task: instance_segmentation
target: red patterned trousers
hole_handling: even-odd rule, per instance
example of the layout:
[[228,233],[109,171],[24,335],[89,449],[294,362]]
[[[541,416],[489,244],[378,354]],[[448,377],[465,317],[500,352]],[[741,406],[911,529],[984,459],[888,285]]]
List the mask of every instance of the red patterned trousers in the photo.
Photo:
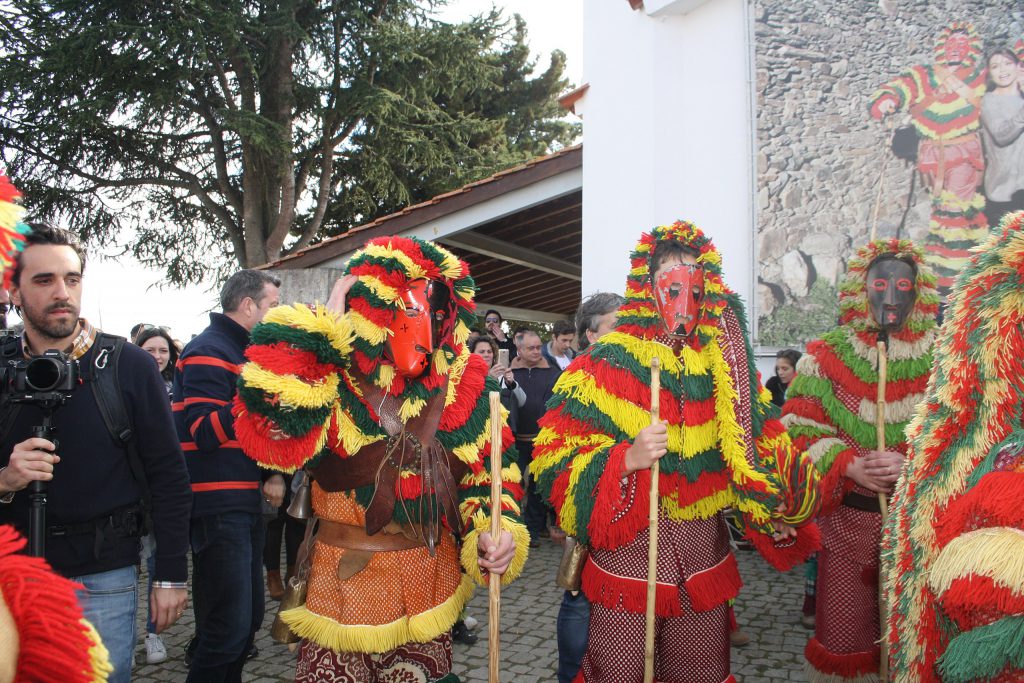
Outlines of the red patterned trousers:
[[385,653],[370,653],[336,652],[306,640],[302,641],[295,676],[296,683],[429,683],[440,680],[451,672],[452,664],[451,635],[446,633],[427,643],[411,642]]

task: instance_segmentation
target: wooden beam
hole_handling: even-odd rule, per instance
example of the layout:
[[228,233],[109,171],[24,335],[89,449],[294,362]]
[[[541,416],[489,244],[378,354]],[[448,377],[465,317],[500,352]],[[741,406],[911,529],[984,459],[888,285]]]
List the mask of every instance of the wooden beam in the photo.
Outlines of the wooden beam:
[[470,231],[460,233],[442,238],[438,241],[449,246],[487,256],[524,267],[549,273],[581,282],[582,276],[581,265],[555,258],[539,252]]

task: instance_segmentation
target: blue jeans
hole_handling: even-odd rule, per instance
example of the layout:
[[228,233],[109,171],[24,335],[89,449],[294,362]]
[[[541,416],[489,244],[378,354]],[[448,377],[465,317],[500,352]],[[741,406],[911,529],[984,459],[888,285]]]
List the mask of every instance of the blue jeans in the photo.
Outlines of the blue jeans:
[[110,683],[130,683],[136,634],[135,618],[137,603],[137,570],[135,565],[103,572],[69,578],[85,587],[77,593],[85,616],[97,631],[109,653],[113,671],[109,678]]
[[193,556],[193,595],[196,619],[196,641],[194,654],[187,681],[191,683],[221,682],[239,683],[246,658],[264,616],[264,599],[261,561],[264,529],[261,515],[256,513],[228,512],[195,518],[191,523],[191,545]]
[[558,667],[558,683],[571,683],[577,674],[587,647],[590,616],[590,604],[587,598],[581,591],[574,597],[570,591],[565,591],[558,615],[556,628],[559,660]]

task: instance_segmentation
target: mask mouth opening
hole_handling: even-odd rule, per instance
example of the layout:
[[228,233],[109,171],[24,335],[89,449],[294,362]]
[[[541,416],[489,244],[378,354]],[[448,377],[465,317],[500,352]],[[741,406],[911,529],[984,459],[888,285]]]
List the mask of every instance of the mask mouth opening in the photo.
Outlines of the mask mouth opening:
[[670,336],[682,338],[691,336],[695,330],[700,319],[701,305],[705,294],[704,283],[704,270],[701,265],[692,263],[680,263],[662,272],[652,284],[656,307],[665,325],[665,329]]

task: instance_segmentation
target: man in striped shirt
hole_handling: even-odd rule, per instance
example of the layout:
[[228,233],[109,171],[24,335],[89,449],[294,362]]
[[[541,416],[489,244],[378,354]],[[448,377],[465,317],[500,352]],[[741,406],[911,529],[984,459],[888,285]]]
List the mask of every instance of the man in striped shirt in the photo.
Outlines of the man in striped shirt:
[[268,273],[244,269],[230,277],[220,292],[223,313],[210,313],[210,325],[184,348],[175,370],[173,407],[178,435],[185,455],[192,486],[191,538],[196,626],[196,640],[187,681],[240,681],[242,668],[264,614],[262,571],[263,526],[261,516],[261,495],[279,507],[284,497],[284,484],[281,475],[264,471],[243,453],[235,437],[231,407],[250,331],[279,300],[279,279]]

